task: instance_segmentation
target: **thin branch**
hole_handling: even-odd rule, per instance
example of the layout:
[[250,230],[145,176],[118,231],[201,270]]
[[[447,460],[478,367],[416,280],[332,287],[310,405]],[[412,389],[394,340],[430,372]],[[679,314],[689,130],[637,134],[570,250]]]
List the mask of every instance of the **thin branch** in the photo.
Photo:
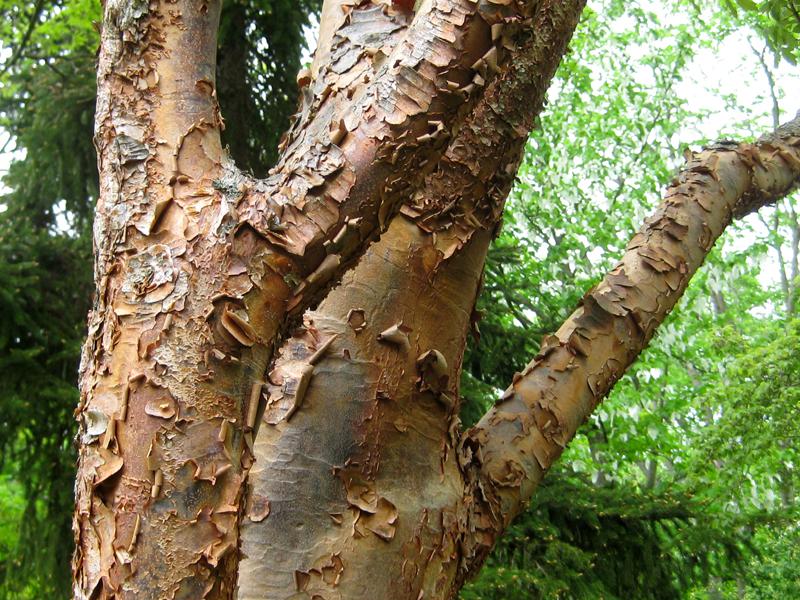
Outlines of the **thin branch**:
[[[656,113],[650,121],[646,133],[638,150],[633,156],[625,170],[630,173],[637,164],[642,158],[649,144],[649,139],[658,124],[665,118],[669,118],[669,112],[665,117],[663,114],[664,104],[658,106]],[[610,202],[601,225],[602,228],[607,222],[612,213],[617,202],[625,187],[625,177],[619,176],[616,190],[612,193]],[[667,79],[669,83],[664,91],[667,95],[672,89],[677,75],[678,67],[677,63],[675,63]]]
[[8,136],[6,140],[0,148],[0,154],[5,154],[9,144],[14,140],[14,136],[10,134],[8,134]]
[[793,316],[795,311],[797,287],[798,287],[798,279],[800,276],[800,224],[796,213],[791,203],[787,203],[788,205],[791,222],[790,227],[792,235],[792,242],[791,247],[792,251],[791,262],[791,279],[789,282],[789,293],[787,297],[787,312],[789,316]]
[[767,47],[766,46],[760,53],[755,47],[749,38],[748,41],[750,47],[757,58],[767,79],[772,103],[772,125],[774,129],[780,126],[780,111],[778,99],[776,93],[776,84],[772,73],[764,58]]
[[770,237],[769,244],[775,251],[777,255],[779,272],[782,290],[784,295],[784,303],[788,311],[788,301],[790,293],[786,264],[783,254],[782,247],[778,240],[774,239],[774,236],[778,235],[779,225],[779,213],[776,208],[773,215],[773,222],[771,226],[766,218],[759,212],[757,217],[765,227],[767,231],[773,233]]
[[0,70],[0,77],[2,77],[17,61],[21,56],[35,29],[42,12],[44,8],[45,0],[37,0],[32,14],[29,21],[28,26],[20,41],[9,60],[4,64]]

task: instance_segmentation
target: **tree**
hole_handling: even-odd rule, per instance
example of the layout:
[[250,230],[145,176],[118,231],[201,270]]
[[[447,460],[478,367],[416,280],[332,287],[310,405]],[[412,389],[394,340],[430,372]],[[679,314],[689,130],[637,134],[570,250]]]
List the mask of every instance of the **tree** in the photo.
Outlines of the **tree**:
[[[80,351],[91,294],[91,223],[98,192],[96,157],[92,141],[95,90],[95,60],[98,38],[94,23],[101,18],[99,2],[89,1],[23,2],[11,0],[0,2],[0,39],[9,52],[0,69],[0,126],[16,149],[0,198],[0,292],[4,309],[0,324],[0,460],[4,483],[9,480],[10,504],[0,506],[5,529],[13,532],[13,542],[0,550],[0,598],[66,597],[70,588],[71,522],[76,451],[74,441],[77,425],[71,415],[78,400],[76,384]],[[222,140],[240,166],[261,173],[269,166],[279,136],[293,110],[297,89],[294,74],[300,65],[304,26],[319,7],[317,2],[275,2],[258,0],[225,4],[218,41],[221,70],[230,56],[242,62],[240,70],[227,69],[217,89],[226,106],[227,128]],[[236,126],[247,121],[250,137],[240,134]],[[241,97],[242,88],[259,91]],[[292,74],[276,68],[285,64]]]
[[[449,597],[480,562],[582,422],[645,346],[729,221],[789,192],[798,179],[798,134],[794,123],[753,144],[720,143],[693,156],[668,191],[663,205],[630,243],[621,263],[594,289],[483,419],[462,436],[456,419],[457,378],[484,255],[531,124],[583,4],[449,1],[423,4],[415,15],[406,4],[331,2],[324,7],[319,47],[310,72],[300,74],[304,102],[269,178],[258,181],[238,172],[222,153],[213,64],[218,5],[107,5],[100,58],[96,136],[101,165],[96,244],[96,300],[83,359],[80,456],[76,516],[76,596],[229,597],[237,584],[239,597],[312,596]],[[342,285],[325,295],[343,272]]]

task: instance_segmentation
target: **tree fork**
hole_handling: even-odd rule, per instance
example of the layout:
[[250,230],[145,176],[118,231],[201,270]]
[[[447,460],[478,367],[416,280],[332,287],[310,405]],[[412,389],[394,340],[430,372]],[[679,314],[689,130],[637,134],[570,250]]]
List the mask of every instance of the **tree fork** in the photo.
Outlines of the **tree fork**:
[[[385,28],[387,15],[403,20],[387,2],[362,3],[334,0],[345,18],[321,30],[331,32],[330,53],[306,80],[300,113],[284,142],[281,161],[265,181],[249,180],[226,161],[219,144],[220,118],[215,96],[214,55],[219,2],[117,0],[106,3],[99,65],[96,132],[101,188],[95,231],[97,295],[81,366],[80,453],[76,493],[75,597],[228,598],[234,595],[244,483],[253,459],[253,435],[262,412],[276,432],[304,419],[303,397],[314,390],[313,374],[346,342],[355,344],[360,312],[348,310],[346,335],[324,337],[311,322],[292,366],[285,351],[277,368],[298,374],[291,386],[264,378],[275,341],[308,306],[319,300],[442,162],[441,155],[472,116],[485,91],[518,55],[514,31],[527,25],[539,2],[428,0],[398,28]],[[593,292],[491,412],[456,445],[457,432],[449,427],[439,468],[455,470],[463,498],[452,513],[441,510],[441,524],[420,523],[438,558],[417,568],[434,555],[414,554],[416,544],[404,545],[403,595],[417,588],[445,598],[475,569],[579,424],[648,341],[731,216],[793,187],[797,177],[797,124],[754,146],[725,146],[702,152],[659,214],[633,243],[620,266]],[[345,488],[345,510],[328,517],[350,523],[360,539],[383,544],[406,532],[396,502],[369,485],[378,465],[394,447],[363,439],[358,463],[345,463],[332,480]],[[421,340],[420,353],[394,381],[424,408],[447,404],[463,344],[457,337],[446,349],[439,335]],[[425,233],[425,207],[410,203],[386,245],[401,260],[441,261]],[[479,228],[448,260],[455,272],[435,275],[472,289],[488,232]],[[347,565],[333,554],[306,568],[293,570],[291,595],[343,580]],[[391,343],[414,349],[402,323],[382,330],[364,351],[386,356]],[[248,524],[269,523],[270,499],[254,492],[247,508]],[[384,401],[374,414],[400,418]],[[376,278],[391,273],[391,265],[376,267]],[[260,405],[265,387],[271,403]],[[430,427],[441,433],[441,418]],[[382,39],[387,52],[373,48]]]
[[242,525],[242,550],[237,597],[243,599],[290,597],[294,593],[330,598],[446,598],[455,595],[460,543],[468,535],[462,499],[464,487],[455,449],[459,434],[457,382],[484,258],[534,118],[541,108],[546,90],[582,11],[584,2],[541,2],[533,19],[533,27],[513,59],[489,86],[436,167],[378,241],[315,310],[305,314],[304,324],[284,345],[262,391],[268,402],[255,443],[255,464],[249,476],[247,512]]
[[[502,3],[443,0],[424,3],[397,48],[378,65],[378,76],[350,97],[338,80],[350,71],[334,64],[332,78],[305,92],[301,115],[289,134],[281,162],[266,181],[249,181],[227,163],[219,145],[221,122],[215,96],[214,53],[219,2],[138,2],[108,2],[105,7],[98,77],[97,139],[101,184],[95,231],[97,297],[82,360],[79,417],[81,446],[76,491],[74,597],[230,597],[235,577],[242,485],[251,462],[252,420],[258,413],[256,386],[262,381],[274,339],[294,315],[321,297],[398,209],[405,192],[435,166],[441,148],[513,52],[493,31],[525,25],[533,2]],[[359,219],[354,236],[340,249],[341,235],[353,219]],[[358,49],[355,63],[374,60]],[[446,135],[430,135],[441,126]]]

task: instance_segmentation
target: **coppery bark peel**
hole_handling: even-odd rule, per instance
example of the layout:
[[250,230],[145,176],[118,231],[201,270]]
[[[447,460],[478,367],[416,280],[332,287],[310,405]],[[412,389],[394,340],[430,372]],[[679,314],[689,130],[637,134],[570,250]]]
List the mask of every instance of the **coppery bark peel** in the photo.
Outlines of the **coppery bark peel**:
[[[593,291],[480,424],[462,437],[457,419],[458,373],[483,261],[532,121],[584,3],[510,0],[429,0],[421,3],[326,1],[318,51],[311,69],[298,75],[302,95],[299,114],[283,142],[281,161],[264,181],[251,180],[229,163],[221,149],[214,60],[219,2],[110,0],[105,7],[99,68],[96,131],[101,187],[95,231],[97,293],[81,368],[80,453],[76,493],[74,598],[448,598],[481,560],[580,424],[647,343],[728,221],[792,189],[800,163],[796,123],[757,144],[714,147],[694,157],[614,271]],[[324,297],[324,303],[290,331],[304,311]],[[350,269],[382,230],[386,232],[354,269]],[[271,365],[273,344],[290,332]],[[344,284],[328,294],[345,272]]]

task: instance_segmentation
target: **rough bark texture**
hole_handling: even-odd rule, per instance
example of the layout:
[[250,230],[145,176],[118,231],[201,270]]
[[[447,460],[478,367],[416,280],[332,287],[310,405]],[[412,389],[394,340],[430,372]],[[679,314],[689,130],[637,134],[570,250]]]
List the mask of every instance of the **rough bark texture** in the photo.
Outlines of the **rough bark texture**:
[[76,491],[75,597],[230,598],[235,578],[243,481],[252,462],[252,434],[259,411],[259,393],[276,336],[329,286],[395,213],[409,189],[435,167],[441,150],[511,53],[504,45],[512,31],[525,24],[534,3],[443,0],[425,2],[393,50],[384,56],[381,45],[393,32],[384,16],[401,10],[384,3],[341,2],[348,13],[338,31],[341,40],[311,89],[306,87],[300,115],[286,139],[281,161],[266,181],[249,181],[224,160],[219,141],[221,122],[215,96],[214,53],[219,3],[112,1],[105,6],[98,84],[97,137],[101,183],[96,232],[96,279],[98,290],[81,372],[81,449]]
[[430,237],[411,222],[403,218],[395,220],[387,233],[319,309],[306,315],[305,326],[286,343],[265,387],[269,401],[255,447],[256,463],[251,472],[247,514],[243,524],[239,598],[321,597],[326,598],[417,598],[422,589],[431,598],[447,596],[455,565],[452,534],[442,519],[448,513],[453,519],[463,488],[453,448],[455,428],[455,384],[479,275],[490,234],[484,231],[438,273],[442,258]]
[[238,598],[305,598],[445,598],[454,595],[464,537],[469,537],[463,500],[465,484],[455,455],[459,432],[457,383],[483,261],[534,117],[542,106],[545,91],[580,15],[584,2],[543,2],[537,9],[531,34],[521,45],[514,60],[488,88],[437,166],[360,263],[305,321],[304,326],[285,343],[264,387],[267,405],[255,445],[255,465],[249,477],[247,514],[243,524]]
[[[413,13],[406,2],[333,0],[325,4],[320,50],[310,73],[301,73],[302,107],[282,146],[281,161],[262,182],[245,177],[222,155],[214,76],[218,0],[109,0],[105,7],[99,67],[96,133],[101,187],[95,230],[97,290],[81,371],[80,450],[76,494],[75,598],[232,598],[240,574],[239,598],[447,598],[480,562],[584,418],[642,349],[730,218],[792,188],[797,178],[799,137],[791,127],[755,145],[722,145],[695,156],[613,273],[594,291],[478,426],[461,438],[458,428],[456,383],[482,262],[531,121],[579,14],[582,1],[427,0]],[[285,343],[271,368],[272,347],[308,307],[317,302],[391,222],[381,242]],[[254,457],[257,461],[245,503],[245,485]]]
[[[189,1],[159,5],[119,1],[106,3],[99,69],[96,131],[101,187],[95,229],[97,294],[82,362],[80,420],[81,447],[76,492],[75,598],[119,595],[197,597],[216,583],[207,577],[194,577],[220,561],[227,550],[236,547],[234,510],[219,510],[226,505],[235,506],[240,476],[239,439],[230,438],[228,447],[210,443],[226,415],[235,418],[236,411],[222,390],[224,383],[209,386],[206,355],[208,291],[219,271],[212,266],[226,249],[214,223],[218,208],[213,181],[220,171],[219,115],[214,96],[214,61],[219,4],[199,5]],[[184,540],[180,528],[193,520],[199,535]],[[227,465],[228,472],[215,487],[208,480]],[[202,440],[189,450],[190,440]]]
[[463,439],[462,455],[468,476],[474,482],[475,498],[473,526],[484,534],[473,537],[475,561],[480,562],[499,533],[520,512],[551,464],[558,458],[575,433],[643,349],[686,289],[689,281],[727,225],[736,218],[789,194],[800,182],[800,117],[754,144],[719,143],[693,155],[667,190],[662,204],[630,242],[620,263],[594,288],[585,295],[580,306],[556,333],[544,339],[540,352],[512,384],[498,402]]

